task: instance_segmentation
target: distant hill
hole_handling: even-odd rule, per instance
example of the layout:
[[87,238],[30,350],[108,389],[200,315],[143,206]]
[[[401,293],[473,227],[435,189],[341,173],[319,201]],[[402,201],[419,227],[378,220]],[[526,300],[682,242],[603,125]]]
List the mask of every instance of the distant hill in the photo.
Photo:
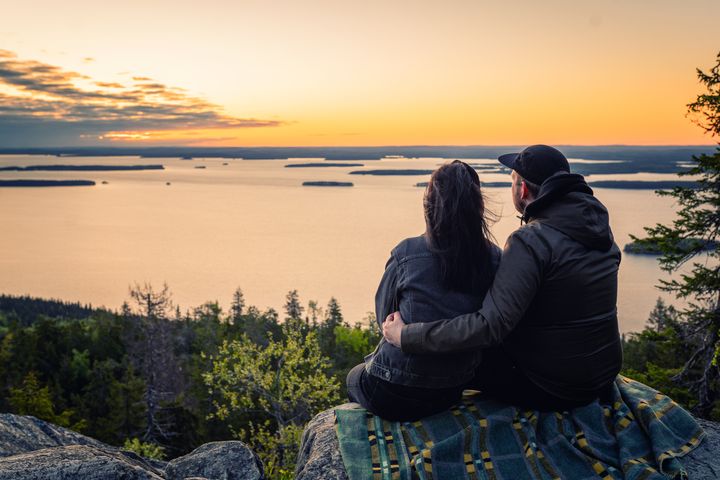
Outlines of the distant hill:
[[[0,148],[0,154],[71,156],[139,156],[150,158],[183,158],[204,157],[258,159],[323,158],[329,160],[348,160],[377,159],[385,157],[427,157],[468,159],[485,158],[496,158],[502,154],[520,151],[525,146],[375,146],[373,147],[69,147],[47,148]],[[579,146],[560,145],[556,146],[569,158],[580,158],[588,160],[620,160],[643,164],[649,168],[653,168],[653,162],[664,164],[691,160],[691,156],[705,153],[710,154],[716,150],[715,146],[706,145],[698,146],[625,146],[621,145],[601,146]],[[610,169],[614,164],[605,164]]]
[[37,298],[29,296],[14,296],[1,294],[0,297],[0,312],[4,313],[10,316],[14,316],[24,325],[29,325],[35,322],[38,316],[41,315],[52,318],[86,318],[95,312],[107,310],[95,308],[88,304],[82,305],[79,303],[67,302],[59,300]]

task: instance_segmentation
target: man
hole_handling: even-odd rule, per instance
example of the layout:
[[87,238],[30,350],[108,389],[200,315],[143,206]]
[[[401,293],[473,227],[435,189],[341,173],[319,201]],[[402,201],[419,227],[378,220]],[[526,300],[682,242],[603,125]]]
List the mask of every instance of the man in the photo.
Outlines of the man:
[[515,154],[502,155],[498,160],[511,169],[513,203],[522,216],[523,225],[508,238],[494,282],[479,311],[444,320],[430,319],[412,319],[413,323],[404,325],[398,312],[388,317],[383,325],[384,337],[407,353],[428,354],[483,348],[483,358],[469,387],[512,404],[543,410],[562,410],[589,403],[607,393],[621,366],[622,354],[616,313],[617,281],[620,252],[613,239],[606,208],[595,197],[582,176],[570,173],[569,163],[562,153],[549,146],[535,145]]

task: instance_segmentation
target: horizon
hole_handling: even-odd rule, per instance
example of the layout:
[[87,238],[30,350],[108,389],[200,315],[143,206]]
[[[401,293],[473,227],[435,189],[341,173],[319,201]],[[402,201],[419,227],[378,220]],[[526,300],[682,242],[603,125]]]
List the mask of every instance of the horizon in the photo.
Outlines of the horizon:
[[[154,150],[173,149],[196,150],[261,149],[274,149],[278,150],[297,149],[350,149],[415,148],[510,148],[523,149],[531,144],[432,144],[428,143],[422,144],[390,144],[356,145],[254,145],[234,145],[200,146],[177,144],[149,145],[65,145],[0,147],[0,155],[8,154],[4,152],[47,151],[68,149],[87,150],[97,150],[101,149],[114,150]],[[650,149],[657,148],[720,148],[720,139],[716,142],[705,143],[669,144],[633,144],[627,143],[585,144],[559,143],[550,145],[556,148],[646,148]]]
[[201,8],[163,0],[149,4],[135,0],[118,5],[75,0],[61,4],[47,1],[12,5],[13,24],[2,27],[0,57],[0,147],[78,148],[83,146],[246,147],[506,146],[540,144],[584,146],[673,146],[714,144],[686,115],[686,106],[702,93],[695,69],[709,69],[720,47],[720,34],[713,19],[720,17],[720,4],[712,0],[693,0],[680,5],[666,0],[653,2],[652,9],[641,3],[596,2],[591,5],[555,0],[540,5],[524,0],[513,8],[498,1],[455,0],[450,6],[424,2],[369,2],[359,5],[323,0],[281,1],[271,5],[255,1],[210,0]]

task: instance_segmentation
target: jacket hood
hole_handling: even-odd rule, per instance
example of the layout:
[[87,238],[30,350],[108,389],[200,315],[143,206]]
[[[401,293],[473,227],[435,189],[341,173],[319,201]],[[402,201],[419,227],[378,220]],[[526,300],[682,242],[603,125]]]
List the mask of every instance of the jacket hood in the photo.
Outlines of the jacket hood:
[[605,251],[611,248],[614,242],[612,232],[610,228],[608,211],[602,203],[593,196],[593,192],[584,179],[582,175],[563,172],[558,172],[546,180],[541,186],[537,198],[526,206],[522,219],[526,222],[537,220],[558,230],[589,248],[595,250]]

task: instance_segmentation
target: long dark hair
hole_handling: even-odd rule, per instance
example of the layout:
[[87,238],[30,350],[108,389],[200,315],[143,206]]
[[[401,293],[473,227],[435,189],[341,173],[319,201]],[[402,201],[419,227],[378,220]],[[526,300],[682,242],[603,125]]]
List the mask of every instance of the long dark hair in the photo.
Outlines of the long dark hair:
[[448,164],[444,164],[433,173],[425,191],[424,206],[426,225],[426,239],[431,250],[439,256],[442,281],[445,286],[451,289],[467,292],[474,292],[487,287],[492,277],[488,270],[491,264],[493,238],[488,225],[489,220],[493,215],[485,210],[485,202],[477,172],[466,163],[456,160]]

